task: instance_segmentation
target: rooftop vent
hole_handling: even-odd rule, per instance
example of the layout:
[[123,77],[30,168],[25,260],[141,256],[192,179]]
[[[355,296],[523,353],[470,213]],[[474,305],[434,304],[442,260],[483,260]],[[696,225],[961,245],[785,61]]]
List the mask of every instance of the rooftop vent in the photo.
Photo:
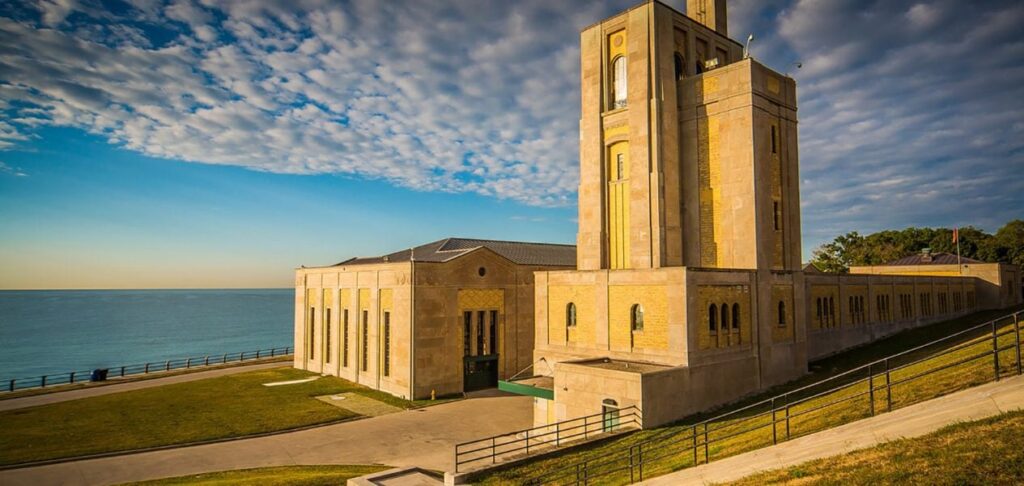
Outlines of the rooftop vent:
[[928,263],[932,262],[931,248],[926,248],[922,249],[922,262]]

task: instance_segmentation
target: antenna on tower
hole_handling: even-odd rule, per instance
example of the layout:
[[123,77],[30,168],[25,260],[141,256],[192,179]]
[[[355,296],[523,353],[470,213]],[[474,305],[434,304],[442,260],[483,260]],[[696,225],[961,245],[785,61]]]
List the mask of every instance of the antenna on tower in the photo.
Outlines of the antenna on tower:
[[750,35],[749,33],[744,49],[743,58],[746,59],[750,57],[750,45],[751,43],[754,39],[754,35],[752,32]]

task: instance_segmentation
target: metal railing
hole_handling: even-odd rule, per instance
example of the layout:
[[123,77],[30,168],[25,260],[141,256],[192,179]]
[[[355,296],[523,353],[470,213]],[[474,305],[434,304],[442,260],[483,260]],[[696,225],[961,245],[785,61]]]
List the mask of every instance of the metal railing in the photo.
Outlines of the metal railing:
[[455,471],[459,472],[467,465],[495,464],[500,460],[545,452],[568,444],[630,429],[638,429],[642,426],[640,410],[634,405],[617,409],[613,412],[606,412],[574,418],[569,420],[461,443],[455,445]]
[[[105,368],[107,374],[103,379],[155,373],[225,364],[231,362],[240,362],[250,359],[258,359],[291,355],[294,349],[290,346],[249,351],[164,360],[131,365],[123,365]],[[24,389],[45,387],[91,381],[94,370],[85,370],[50,374],[33,377],[10,379],[5,381],[0,393],[11,392]]]
[[[1020,327],[1022,312],[1004,316],[790,391],[690,425],[669,427],[671,431],[610,451],[597,457],[576,462],[526,479],[524,484],[587,484],[598,479],[601,484],[631,483],[669,472],[775,444],[929,399],[968,387],[999,380],[1004,374],[1022,374]],[[964,366],[973,366],[971,374],[954,376],[950,383],[923,383],[916,381],[940,372],[958,370],[962,375]],[[894,391],[912,384],[925,388],[924,393],[904,399],[894,398]],[[992,361],[991,371],[984,371],[985,364],[978,362],[987,358]],[[937,352],[926,354],[928,349],[940,345],[950,346]]]

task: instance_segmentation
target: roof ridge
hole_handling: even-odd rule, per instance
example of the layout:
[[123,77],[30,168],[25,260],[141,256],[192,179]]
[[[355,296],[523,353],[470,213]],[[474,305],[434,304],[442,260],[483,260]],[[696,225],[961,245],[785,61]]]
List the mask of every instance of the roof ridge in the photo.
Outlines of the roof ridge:
[[476,241],[502,243],[522,244],[543,245],[551,246],[574,247],[577,245],[573,244],[567,244],[544,242],[523,241],[509,240],[502,240],[478,238],[451,237],[447,240],[457,239],[459,240]]

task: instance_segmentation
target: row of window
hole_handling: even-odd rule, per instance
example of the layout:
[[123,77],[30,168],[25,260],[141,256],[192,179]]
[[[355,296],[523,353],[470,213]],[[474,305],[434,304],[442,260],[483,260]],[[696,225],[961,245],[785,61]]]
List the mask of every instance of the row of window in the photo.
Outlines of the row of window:
[[[835,311],[832,297],[816,298],[816,319],[821,327],[833,327],[837,324],[835,318]],[[849,308],[850,316],[852,324],[862,324],[867,322],[869,314],[863,296],[849,296]],[[889,294],[876,295],[876,306],[879,322],[885,322],[893,320],[893,316]],[[913,294],[906,293],[898,295],[899,303],[900,319],[905,320],[914,318]],[[930,292],[919,295],[920,305],[919,309],[922,316],[931,316],[935,315]],[[948,293],[937,293],[938,313],[944,314],[949,312],[950,302]],[[952,293],[952,312],[960,312],[963,308],[962,302],[963,296],[959,293]],[[973,292],[968,292],[968,299],[973,302]]]
[[834,301],[833,297],[824,298],[820,297],[816,299],[816,320],[820,328],[829,328],[838,326]]
[[890,295],[886,294],[876,295],[876,306],[878,314],[878,321],[883,322],[891,321],[892,317]]
[[[390,377],[391,335],[390,312],[386,310],[383,314],[382,333],[382,374]],[[361,340],[363,352],[361,358],[360,367],[363,372],[368,371],[368,352],[364,352],[369,348],[368,310],[362,310]],[[349,368],[349,314],[348,309],[342,309],[342,367]],[[331,321],[331,309],[327,308],[324,315],[325,363],[330,363],[332,354]],[[314,340],[316,334],[315,317],[316,307],[311,307],[309,311],[309,337],[307,343],[307,355],[309,360],[314,360],[316,352]]]
[[854,324],[861,324],[866,323],[868,318],[864,303],[864,296],[849,296],[849,305],[851,321]]
[[[499,315],[497,310],[479,310],[477,311],[464,311],[464,331],[463,342],[464,356],[473,356],[494,355],[498,353],[498,323]],[[474,323],[475,325],[475,346],[473,345]]]

